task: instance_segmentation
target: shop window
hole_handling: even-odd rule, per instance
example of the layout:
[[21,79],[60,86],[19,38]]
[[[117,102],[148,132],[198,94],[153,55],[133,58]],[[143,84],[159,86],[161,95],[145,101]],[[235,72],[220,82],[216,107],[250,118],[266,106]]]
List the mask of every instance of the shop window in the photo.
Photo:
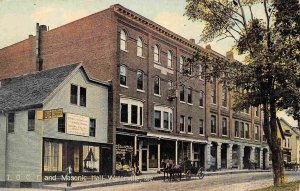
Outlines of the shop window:
[[122,103],[121,104],[121,122],[126,123],[128,123],[128,104]]
[[211,115],[211,133],[217,134],[216,133],[216,116],[215,115]]
[[160,79],[157,75],[154,80],[154,94],[159,95],[160,95]]
[[78,94],[78,86],[72,84],[71,87],[71,103],[77,105],[78,97],[77,98]]
[[160,50],[158,45],[155,45],[154,48],[154,61],[155,63],[159,63],[160,61]]
[[235,121],[235,137],[239,137],[239,122],[237,121]]
[[188,103],[190,103],[191,105],[192,101],[192,89],[190,88],[188,88],[187,93]]
[[44,171],[49,172],[62,172],[62,150],[63,147],[62,143],[49,142],[45,141],[47,142],[44,142]]
[[242,122],[240,122],[240,136],[241,138],[245,138],[245,134],[244,123]]
[[141,38],[139,37],[138,36],[137,43],[137,56],[142,57],[143,55],[143,42]]
[[100,161],[99,158],[100,157],[99,146],[92,146],[84,145],[83,148],[83,172],[99,172]]
[[127,32],[126,34],[125,30],[121,30],[120,33],[120,48],[121,50],[125,50],[126,52],[127,48]]
[[96,119],[90,119],[90,132],[89,133],[91,137],[95,137],[96,135]]
[[204,135],[204,123],[203,119],[200,119],[199,124],[199,133],[200,135]]
[[182,114],[180,117],[180,132],[185,132],[185,118]]
[[15,113],[8,113],[8,133],[13,133],[14,132],[15,118]]
[[199,105],[200,107],[204,107],[204,92],[202,91],[200,91],[199,96]]
[[168,68],[173,68],[173,64],[172,66],[173,61],[172,56],[172,52],[169,50],[167,53],[167,57],[168,61],[167,64]]
[[138,106],[134,105],[131,105],[131,123],[134,124],[138,124]]
[[180,87],[180,101],[183,101],[184,103],[185,99],[185,87],[186,86],[182,85]]
[[80,168],[80,152],[79,147],[74,147],[74,170],[73,168],[74,172],[79,172]]
[[155,118],[154,116],[155,120],[155,126],[156,128],[160,128],[161,126],[161,111],[159,111],[155,110]]
[[187,128],[188,133],[192,133],[192,118],[190,117],[188,117],[187,126],[188,130]]
[[80,106],[82,106],[86,107],[86,88],[80,87]]
[[65,114],[64,112],[63,117],[58,118],[58,132],[65,133]]
[[126,86],[127,82],[126,72],[126,68],[123,64],[121,67],[120,65],[120,85]]
[[34,131],[35,129],[35,110],[29,110],[28,113],[28,131]]
[[144,77],[144,73],[141,71],[137,71],[137,89],[139,90],[143,90],[144,88],[143,87]]

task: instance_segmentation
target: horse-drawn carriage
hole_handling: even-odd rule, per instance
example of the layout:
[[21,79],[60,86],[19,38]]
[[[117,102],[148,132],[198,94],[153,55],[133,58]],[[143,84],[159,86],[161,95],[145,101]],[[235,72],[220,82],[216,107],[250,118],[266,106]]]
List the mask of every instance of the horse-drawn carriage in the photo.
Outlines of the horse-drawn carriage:
[[192,176],[199,177],[197,178],[202,179],[204,176],[204,170],[202,166],[201,168],[199,161],[196,161],[186,160],[184,161],[178,165],[168,164],[170,163],[163,164],[164,181],[165,181],[167,177],[169,181],[173,180],[177,180],[177,179],[181,180],[181,179],[184,175],[186,178],[186,180],[190,180]]

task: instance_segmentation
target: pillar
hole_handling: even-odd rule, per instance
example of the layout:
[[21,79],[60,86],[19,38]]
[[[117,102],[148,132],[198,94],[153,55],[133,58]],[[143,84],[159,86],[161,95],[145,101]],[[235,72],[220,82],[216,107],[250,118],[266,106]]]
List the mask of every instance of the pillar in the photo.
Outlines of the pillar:
[[194,143],[190,142],[190,160],[194,160],[194,153],[193,148],[193,144]]
[[176,140],[175,145],[175,164],[178,165],[178,140]]
[[161,162],[160,157],[161,159],[160,152],[161,154],[160,149],[160,141],[158,144],[158,149],[157,147],[158,156],[157,154],[158,158],[158,171],[160,171],[160,166]]
[[259,155],[260,159],[260,164],[259,165],[262,170],[263,166],[263,162],[264,164],[263,157],[263,148],[260,148],[260,154],[259,152],[260,156]]
[[250,156],[250,160],[252,163],[255,159],[255,147],[251,147]]
[[211,164],[211,146],[212,146],[211,142],[208,142],[205,146],[205,168],[206,170],[210,168]]
[[228,144],[227,149],[227,169],[232,169],[232,150],[233,144]]
[[221,147],[222,143],[217,143],[217,169],[221,169]]
[[271,168],[269,166],[269,149],[267,149],[267,151],[265,153],[265,162],[264,160],[265,164],[266,169],[267,169]]
[[136,156],[137,152],[137,136],[135,134],[134,139],[134,156]]
[[143,141],[140,141],[139,144],[139,168],[141,172],[142,170],[142,151]]
[[244,147],[246,146],[243,145],[239,145],[239,168],[240,170],[244,168],[243,157],[244,159]]

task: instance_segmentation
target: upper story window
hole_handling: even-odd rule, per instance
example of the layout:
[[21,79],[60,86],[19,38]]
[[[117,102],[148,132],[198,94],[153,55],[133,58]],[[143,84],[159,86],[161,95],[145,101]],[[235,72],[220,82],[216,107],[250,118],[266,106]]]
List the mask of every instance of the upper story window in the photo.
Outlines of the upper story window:
[[71,98],[70,102],[73,104],[77,104],[78,98],[78,86],[75,85],[71,85]]
[[245,138],[249,139],[250,137],[250,127],[249,123],[245,123]]
[[[79,105],[85,107],[86,107],[86,88],[77,86],[78,85],[71,84],[70,96],[70,100],[71,104]],[[79,95],[78,94],[79,91]],[[79,97],[79,100],[78,98]]]
[[125,30],[121,30],[120,35],[120,48],[121,50],[125,50],[126,52],[127,48],[127,34]]
[[199,79],[202,80],[204,79],[203,70],[202,64],[201,66],[199,63]]
[[159,95],[160,95],[160,79],[157,75],[154,80],[154,94]]
[[223,85],[222,90],[222,105],[223,107],[227,107],[228,103],[227,105],[228,101],[228,94],[227,87]]
[[65,133],[65,125],[66,127],[65,118],[65,114],[64,112],[63,117],[59,118],[58,119],[58,132]]
[[240,138],[245,138],[245,131],[244,126],[244,122],[240,122]]
[[180,101],[183,101],[184,103],[185,99],[185,87],[186,86],[182,85],[180,87]]
[[202,119],[200,119],[199,124],[199,133],[200,135],[204,135],[204,120]]
[[143,42],[141,38],[142,37],[138,37],[137,42],[137,56],[142,57],[143,55]]
[[173,88],[173,82],[172,81],[168,81],[167,86],[168,90],[172,90]]
[[204,92],[202,91],[200,91],[199,96],[199,105],[200,107],[204,107]]
[[211,115],[211,133],[216,134],[217,133],[216,130],[216,116],[215,115]]
[[144,88],[144,82],[143,84],[144,80],[144,73],[141,71],[137,71],[137,89],[139,90],[143,90]]
[[166,130],[172,130],[173,128],[173,110],[171,108],[160,106],[154,106],[154,126],[157,128],[162,128]]
[[249,107],[245,109],[244,108],[244,113],[249,114],[250,114],[250,107]]
[[7,123],[8,126],[8,133],[13,133],[14,131],[15,117],[15,113],[8,113],[8,122],[7,120],[8,124]]
[[185,116],[181,115],[180,118],[180,132],[185,132]]
[[86,107],[86,88],[82,87],[80,87],[80,106],[82,106]]
[[35,127],[35,110],[29,110],[28,113],[28,131],[34,131]]
[[257,124],[254,129],[254,132],[255,140],[259,140],[259,127]]
[[259,117],[259,107],[255,107],[255,116],[258,117]]
[[184,58],[181,56],[179,60],[179,70],[182,74],[183,73],[184,67]]
[[223,135],[227,135],[227,131],[228,127],[227,129],[228,122],[227,124],[227,118],[223,117],[222,120],[222,133]]
[[124,123],[130,125],[135,125],[142,126],[143,124],[143,103],[139,101],[131,99],[123,98],[121,98],[120,103],[120,119],[121,123]]
[[90,124],[89,135],[93,137],[97,136],[96,135],[96,119],[92,119],[91,117],[90,122]]
[[212,82],[211,85],[211,102],[212,104],[216,104],[217,103],[216,92],[217,91],[216,88],[217,88],[216,85],[216,78],[214,77]]
[[189,87],[187,91],[188,101],[187,99],[188,103],[190,103],[191,105],[192,101],[192,89],[190,88]]
[[193,64],[191,63],[189,63],[188,66],[187,70],[189,71],[187,71],[189,76],[191,76],[193,72]]
[[192,133],[192,118],[190,117],[188,117],[187,124],[187,129],[188,133]]
[[235,137],[239,137],[239,121],[235,121]]
[[127,82],[126,71],[126,67],[123,65],[121,65],[120,68],[120,84],[126,86]]
[[172,53],[170,50],[168,50],[167,55],[167,59],[168,59],[167,63],[167,67],[169,68],[173,68],[173,64]]
[[154,48],[154,62],[159,63],[160,61],[160,50],[158,45],[155,45]]

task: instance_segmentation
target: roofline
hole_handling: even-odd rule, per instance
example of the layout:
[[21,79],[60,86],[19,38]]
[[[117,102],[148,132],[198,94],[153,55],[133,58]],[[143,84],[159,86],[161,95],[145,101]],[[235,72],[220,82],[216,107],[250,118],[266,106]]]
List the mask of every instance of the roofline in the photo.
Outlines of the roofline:
[[42,108],[43,107],[43,103],[36,103],[38,104],[33,104],[20,107],[12,108],[8,108],[1,110],[0,109],[0,114],[2,110],[3,113],[15,112],[16,111],[20,111],[32,109]]

